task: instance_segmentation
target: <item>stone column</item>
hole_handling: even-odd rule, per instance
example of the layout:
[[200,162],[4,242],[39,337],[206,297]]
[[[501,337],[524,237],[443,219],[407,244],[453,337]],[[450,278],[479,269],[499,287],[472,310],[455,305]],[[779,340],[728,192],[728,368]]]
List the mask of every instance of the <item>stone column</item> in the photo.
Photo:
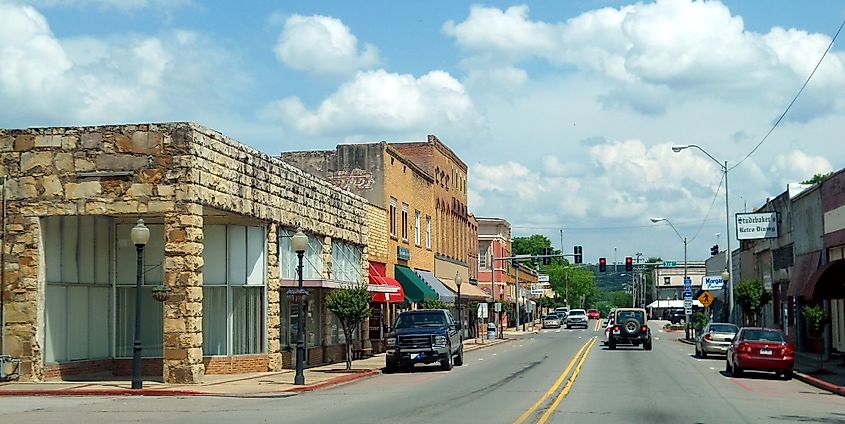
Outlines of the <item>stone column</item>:
[[165,285],[172,290],[171,298],[164,303],[164,380],[168,383],[193,384],[202,382],[205,370],[203,362],[202,341],[202,307],[203,225],[202,206],[192,203],[176,201],[174,210],[165,212]]
[[274,223],[268,225],[268,230],[267,234],[268,240],[267,244],[268,248],[267,256],[268,260],[268,309],[267,313],[268,367],[270,371],[281,371],[283,367],[281,351],[281,333],[282,329],[281,325],[282,307],[281,301],[282,297],[280,279],[280,267],[278,254],[277,231],[278,225]]

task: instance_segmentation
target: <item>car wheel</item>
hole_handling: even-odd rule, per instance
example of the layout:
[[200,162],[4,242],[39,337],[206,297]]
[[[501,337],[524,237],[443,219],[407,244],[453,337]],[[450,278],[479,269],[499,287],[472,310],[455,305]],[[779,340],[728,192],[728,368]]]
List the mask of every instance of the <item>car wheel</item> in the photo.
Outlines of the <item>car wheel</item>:
[[695,346],[694,357],[700,358],[701,356],[701,352],[698,347],[697,345]]
[[727,358],[726,360],[725,367],[725,373],[729,375],[732,375],[733,372],[732,369],[730,362]]
[[453,358],[451,354],[451,347],[449,347],[449,352],[450,352],[447,356],[445,360],[441,361],[441,369],[444,371],[449,371],[452,369],[453,363]]
[[616,343],[613,341],[608,341],[608,349],[611,350],[615,350],[616,348]]
[[743,369],[739,366],[735,364],[733,364],[732,369],[732,376],[735,377],[741,377],[743,373]]
[[783,373],[783,379],[786,380],[790,380],[792,379],[794,374],[793,370],[788,370]]
[[455,357],[454,364],[456,366],[462,366],[464,362],[463,359],[463,349],[462,345],[459,349],[458,355]]
[[398,368],[396,364],[390,361],[388,361],[383,371],[383,373],[387,374],[391,374],[396,372],[397,368]]
[[652,351],[652,342],[650,338],[643,343],[644,350],[650,351],[651,349]]

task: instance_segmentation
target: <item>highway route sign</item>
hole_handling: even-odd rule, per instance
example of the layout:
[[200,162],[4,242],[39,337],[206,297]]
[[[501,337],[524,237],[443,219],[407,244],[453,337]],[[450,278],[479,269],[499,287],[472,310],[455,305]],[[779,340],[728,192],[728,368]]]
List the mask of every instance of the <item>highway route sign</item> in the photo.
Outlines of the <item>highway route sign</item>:
[[698,298],[698,299],[702,304],[704,307],[708,307],[712,304],[715,299],[715,297],[705,290]]

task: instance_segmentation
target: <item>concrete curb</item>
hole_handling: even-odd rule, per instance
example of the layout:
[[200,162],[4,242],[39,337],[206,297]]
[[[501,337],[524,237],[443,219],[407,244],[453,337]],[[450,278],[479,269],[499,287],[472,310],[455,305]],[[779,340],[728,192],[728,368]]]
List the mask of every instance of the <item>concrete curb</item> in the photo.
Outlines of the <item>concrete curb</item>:
[[295,386],[291,388],[280,391],[282,392],[306,392],[338,385],[361,379],[372,377],[381,374],[381,369],[374,369],[366,372],[356,373],[346,375],[314,384],[310,385]]
[[219,395],[220,393],[189,390],[146,389],[57,389],[55,390],[0,390],[0,396],[194,396],[203,395],[207,396],[214,395]]
[[838,386],[834,384],[808,375],[803,373],[795,372],[794,375],[795,378],[805,383],[813,386],[820,389],[828,391],[841,396],[845,396],[845,386]]
[[689,345],[695,345],[695,342],[691,340],[687,340],[683,338],[678,338],[677,340],[682,343]]

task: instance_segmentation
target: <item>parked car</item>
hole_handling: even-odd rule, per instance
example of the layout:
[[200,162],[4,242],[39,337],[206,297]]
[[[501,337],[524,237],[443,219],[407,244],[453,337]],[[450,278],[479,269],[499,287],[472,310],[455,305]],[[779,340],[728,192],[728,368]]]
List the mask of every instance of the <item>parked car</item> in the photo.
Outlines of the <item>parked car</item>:
[[726,354],[733,338],[737,335],[738,328],[736,325],[729,323],[710,323],[702,329],[701,333],[696,336],[695,343],[695,356],[705,359],[708,354],[715,354],[722,355]]
[[646,313],[645,309],[639,308],[617,308],[614,313],[614,320],[615,322],[608,335],[607,345],[610,350],[614,350],[618,344],[630,344],[634,346],[638,346],[642,344],[645,350],[652,350],[652,341],[650,329],[646,323]]
[[587,315],[589,319],[600,319],[601,316],[600,313],[597,309],[591,309],[587,310]]
[[731,342],[728,349],[727,354],[725,372],[734,377],[740,377],[745,370],[772,371],[788,381],[793,376],[794,358],[794,347],[787,341],[783,332],[778,329],[748,327],[741,328]]
[[686,317],[684,309],[675,309],[673,310],[669,310],[664,313],[664,319],[668,320],[672,324],[679,324],[686,321]]
[[558,315],[554,314],[550,314],[542,317],[542,328],[561,328],[561,319]]
[[561,319],[565,319],[568,316],[569,312],[569,308],[567,307],[559,307],[555,308],[554,313],[560,317]]
[[569,313],[565,320],[565,325],[567,329],[577,326],[585,328],[588,328],[588,320],[585,309],[572,309]]
[[400,369],[411,369],[416,363],[431,364],[439,361],[443,370],[451,370],[453,365],[459,366],[463,365],[463,346],[460,323],[456,322],[449,311],[438,309],[421,309],[401,312],[397,318],[395,326],[387,338],[386,366],[384,371],[389,373]]

